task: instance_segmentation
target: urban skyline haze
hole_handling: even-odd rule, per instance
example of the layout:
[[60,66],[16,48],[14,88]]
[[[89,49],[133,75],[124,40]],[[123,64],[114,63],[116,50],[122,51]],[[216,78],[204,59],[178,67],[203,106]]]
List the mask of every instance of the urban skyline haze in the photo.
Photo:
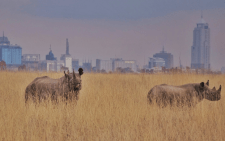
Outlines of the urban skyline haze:
[[41,54],[42,61],[48,52],[51,43],[53,53],[57,58],[66,53],[66,38],[68,38],[70,46],[70,53],[72,57],[81,60],[92,60],[93,65],[95,65],[95,59],[123,58],[124,59],[137,60],[137,64],[141,67],[148,63],[148,58],[161,51],[163,46],[165,46],[165,51],[172,53],[174,57],[174,67],[179,66],[179,56],[183,66],[191,66],[191,47],[193,43],[193,31],[197,24],[201,18],[201,11],[202,9],[204,19],[210,26],[211,46],[210,61],[212,70],[220,70],[222,66],[225,66],[225,39],[224,41],[225,33],[225,2],[222,0],[195,0],[183,1],[173,0],[169,1],[163,0],[155,0],[151,1],[141,0],[140,1],[128,0],[103,1],[103,0],[88,1],[67,0],[63,1],[57,0],[2,0],[0,7],[0,31],[5,31],[5,36],[8,37],[12,44],[19,44],[23,49],[22,54]]

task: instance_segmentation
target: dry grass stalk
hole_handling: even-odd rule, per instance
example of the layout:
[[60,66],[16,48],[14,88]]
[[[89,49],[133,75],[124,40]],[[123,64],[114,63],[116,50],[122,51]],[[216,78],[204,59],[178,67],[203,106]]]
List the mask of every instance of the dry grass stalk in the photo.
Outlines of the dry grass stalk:
[[[225,140],[225,102],[224,97],[225,75],[192,75],[188,74],[158,75],[148,75],[142,74],[138,75],[130,74],[83,74],[82,79],[83,84],[78,102],[70,103],[61,102],[54,104],[49,101],[44,102],[37,105],[31,102],[27,107],[25,103],[24,95],[26,87],[35,77],[47,75],[53,78],[60,78],[64,73],[54,73],[0,72],[0,140],[25,140],[29,141],[50,140],[117,140],[152,140],[156,141],[183,140],[193,141],[212,140]],[[218,89],[219,85],[222,85],[221,100],[216,102],[204,100],[192,108],[185,107],[181,108],[173,107],[160,108],[155,105],[149,105],[147,101],[147,93],[153,86],[164,83],[171,85],[180,85],[188,83],[195,83],[210,80],[210,89],[214,86]]]

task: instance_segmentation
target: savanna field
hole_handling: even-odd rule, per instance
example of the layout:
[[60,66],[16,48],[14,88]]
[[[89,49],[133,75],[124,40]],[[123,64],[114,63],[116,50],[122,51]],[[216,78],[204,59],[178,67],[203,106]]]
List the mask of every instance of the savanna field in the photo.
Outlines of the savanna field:
[[[185,74],[93,74],[87,74],[82,75],[82,89],[80,92],[79,100],[68,103],[60,102],[57,104],[46,101],[36,105],[30,101],[26,106],[24,96],[26,87],[34,78],[47,75],[53,78],[60,78],[64,73],[16,72],[6,72],[2,71],[0,74],[0,140],[7,141],[41,141],[45,140],[50,141],[63,141],[67,140],[90,141],[94,140],[109,141],[131,141],[135,140],[140,141],[204,141],[221,141],[225,140],[225,75],[207,75]],[[190,108],[186,107],[171,107],[161,108],[155,105],[149,105],[147,99],[147,93],[153,86],[164,83],[171,85],[180,85],[188,83],[198,83],[209,80],[209,87],[218,89],[222,84],[221,100],[217,101],[212,101],[204,100],[195,106]]]

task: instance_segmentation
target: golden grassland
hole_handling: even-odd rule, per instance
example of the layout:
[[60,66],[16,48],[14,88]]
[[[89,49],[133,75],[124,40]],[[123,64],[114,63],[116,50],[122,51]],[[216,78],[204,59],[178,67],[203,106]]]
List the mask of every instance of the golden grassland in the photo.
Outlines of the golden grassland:
[[[131,141],[136,140],[140,141],[144,140],[151,141],[187,140],[200,141],[212,140],[219,141],[225,140],[225,96],[224,92],[225,80],[225,75],[206,75],[184,74],[157,74],[153,75],[143,74],[86,74],[82,75],[82,89],[80,93],[79,101],[70,103],[60,102],[57,105],[47,101],[37,105],[31,102],[25,106],[24,94],[26,86],[37,77],[47,75],[53,78],[63,77],[63,73],[14,72],[0,72],[0,140],[10,141],[16,140],[39,141],[46,140],[50,141],[79,140],[85,140],[89,141],[94,140],[110,141],[119,140],[121,141],[126,140]],[[218,89],[222,84],[222,97],[220,101],[212,101],[204,100],[192,108],[185,107],[181,108],[177,107],[170,107],[162,108],[153,105],[149,105],[147,101],[147,93],[153,86],[164,83],[172,85],[180,85],[188,83],[198,83],[209,80],[211,89],[214,85]]]

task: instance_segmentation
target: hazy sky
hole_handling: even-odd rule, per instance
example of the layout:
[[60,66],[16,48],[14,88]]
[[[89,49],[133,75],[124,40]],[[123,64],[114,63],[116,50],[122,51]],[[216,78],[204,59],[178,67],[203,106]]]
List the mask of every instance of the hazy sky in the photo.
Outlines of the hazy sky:
[[46,55],[49,51],[50,43],[55,56],[59,59],[61,54],[64,54],[66,50],[66,38],[69,38],[70,50],[70,54],[81,62],[86,59],[92,60],[93,65],[95,65],[95,59],[108,59],[118,57],[125,59],[137,60],[138,65],[141,67],[148,62],[148,58],[154,54],[162,50],[163,44],[166,50],[174,55],[174,65],[179,66],[179,55],[184,66],[190,66],[191,60],[191,48],[193,40],[193,30],[200,19],[202,9],[204,20],[209,24],[211,35],[211,65],[213,69],[220,70],[221,66],[225,66],[225,0],[109,0],[24,0],[0,0],[0,32],[5,32],[5,36],[8,37],[12,44],[18,44],[23,48],[22,53],[24,54],[28,53],[41,54],[41,59],[44,60]]

